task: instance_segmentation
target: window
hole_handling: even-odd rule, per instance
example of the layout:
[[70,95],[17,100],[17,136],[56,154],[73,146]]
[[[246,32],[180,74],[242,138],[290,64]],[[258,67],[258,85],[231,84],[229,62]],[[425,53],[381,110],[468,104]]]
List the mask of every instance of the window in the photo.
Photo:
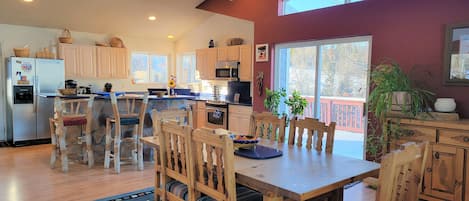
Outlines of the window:
[[140,53],[132,53],[131,60],[131,71],[133,79],[135,83],[167,83],[168,77],[168,71],[169,65],[168,66],[169,55],[163,55]]
[[351,3],[362,1],[363,0],[283,0],[279,2],[282,9],[280,15],[285,15],[302,12],[313,10],[341,5]]
[[177,77],[177,81],[181,83],[193,83],[198,81],[196,74],[196,56],[194,52],[189,52],[191,53],[185,53],[178,55],[176,74]]

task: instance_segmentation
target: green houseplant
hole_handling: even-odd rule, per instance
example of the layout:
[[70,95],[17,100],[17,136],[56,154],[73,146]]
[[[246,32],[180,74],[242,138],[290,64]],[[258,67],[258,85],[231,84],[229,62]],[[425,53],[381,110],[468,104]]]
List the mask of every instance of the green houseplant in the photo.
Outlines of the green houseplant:
[[302,97],[301,96],[299,92],[295,90],[294,92],[293,90],[292,96],[286,100],[285,99],[285,104],[289,106],[291,115],[293,115],[293,117],[296,117],[300,115],[303,115],[305,109],[308,103],[306,99]]
[[268,89],[267,87],[266,90],[266,97],[264,100],[264,107],[273,114],[278,116],[280,115],[278,111],[279,110],[279,106],[282,100],[283,99],[287,96],[285,88],[284,90],[283,88],[278,91]]

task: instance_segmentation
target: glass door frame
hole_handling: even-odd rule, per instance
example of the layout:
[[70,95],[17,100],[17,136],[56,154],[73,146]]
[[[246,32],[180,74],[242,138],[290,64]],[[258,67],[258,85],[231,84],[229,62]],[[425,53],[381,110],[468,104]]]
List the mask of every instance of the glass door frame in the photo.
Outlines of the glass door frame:
[[[364,42],[368,42],[368,61],[366,87],[365,99],[365,103],[367,103],[370,90],[370,82],[372,50],[372,35],[366,36],[361,36],[341,38],[321,40],[309,41],[305,41],[285,43],[276,44],[274,51],[274,76],[273,89],[278,90],[282,88],[287,88],[281,85],[279,80],[288,78],[288,70],[280,68],[280,62],[283,61],[280,54],[281,49],[291,48],[310,47],[316,47],[316,60],[314,96],[315,98],[314,105],[314,109],[313,113],[315,118],[320,118],[320,104],[321,96],[320,92],[321,86],[320,82],[321,74],[321,46],[326,45],[330,45],[343,43]],[[367,104],[365,104],[363,109],[364,111],[363,119],[364,127],[364,152],[363,158],[366,158],[366,144],[368,124],[368,111]],[[285,108],[282,102],[281,107]],[[282,109],[278,112],[280,112],[284,109]]]

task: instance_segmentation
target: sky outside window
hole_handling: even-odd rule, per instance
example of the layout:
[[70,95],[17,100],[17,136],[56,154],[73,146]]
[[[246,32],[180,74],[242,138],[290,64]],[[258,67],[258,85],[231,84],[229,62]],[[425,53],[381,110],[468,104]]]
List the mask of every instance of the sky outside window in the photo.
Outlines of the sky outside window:
[[342,5],[348,3],[358,2],[363,0],[284,0],[283,3],[283,15],[285,15],[302,12],[306,11],[319,9],[338,5]]

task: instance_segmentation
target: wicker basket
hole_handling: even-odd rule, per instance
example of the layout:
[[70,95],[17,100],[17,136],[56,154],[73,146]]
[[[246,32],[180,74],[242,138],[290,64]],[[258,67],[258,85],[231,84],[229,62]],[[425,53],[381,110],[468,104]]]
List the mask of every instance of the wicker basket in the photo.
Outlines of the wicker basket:
[[110,40],[110,42],[109,42],[111,47],[120,48],[124,48],[124,46],[123,42],[120,38],[116,37],[112,37]]
[[30,55],[30,49],[28,48],[14,48],[13,51],[14,49],[14,53],[16,57],[29,57]]
[[58,89],[59,93],[63,95],[76,95],[76,91],[77,92],[75,88],[67,88],[63,89]]
[[231,38],[227,40],[227,46],[242,45],[243,43],[243,39],[239,38]]
[[60,43],[64,43],[71,44],[73,41],[73,39],[72,39],[70,31],[68,29],[64,29],[62,33],[62,35],[63,36],[59,37],[59,41]]

